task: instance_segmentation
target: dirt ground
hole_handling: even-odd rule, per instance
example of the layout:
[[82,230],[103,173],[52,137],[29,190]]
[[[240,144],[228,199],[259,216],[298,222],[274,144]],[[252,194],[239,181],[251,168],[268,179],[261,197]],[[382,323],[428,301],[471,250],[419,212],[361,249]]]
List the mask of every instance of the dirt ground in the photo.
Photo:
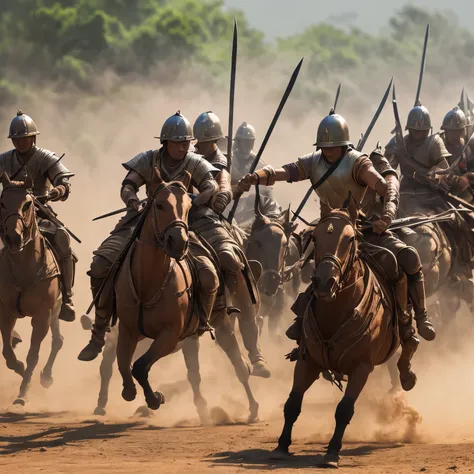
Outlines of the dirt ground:
[[[293,447],[294,456],[286,461],[274,462],[269,455],[274,446],[279,426],[275,423],[262,422],[249,426],[239,424],[207,427],[179,427],[165,428],[131,418],[121,421],[100,421],[96,419],[73,420],[69,414],[55,414],[48,416],[36,413],[26,415],[9,413],[0,416],[0,472],[26,473],[44,471],[51,473],[99,473],[106,472],[129,473],[135,472],[146,473],[224,473],[261,472],[276,470],[282,474],[314,471],[322,457],[324,443],[316,443],[307,438],[297,438]],[[340,464],[340,472],[363,473],[401,473],[422,472],[437,473],[474,471],[474,443],[434,444],[375,442],[364,443],[348,442],[344,447]]]

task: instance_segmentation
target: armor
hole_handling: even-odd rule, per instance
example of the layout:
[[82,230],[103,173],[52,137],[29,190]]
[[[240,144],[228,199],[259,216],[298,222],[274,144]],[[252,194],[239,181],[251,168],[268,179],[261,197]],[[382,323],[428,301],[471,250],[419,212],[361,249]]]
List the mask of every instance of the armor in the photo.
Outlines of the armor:
[[12,120],[10,124],[9,133],[8,138],[12,139],[17,138],[27,137],[39,135],[39,132],[35,123],[31,117],[23,113],[22,109],[19,109],[16,116]]
[[348,125],[345,119],[338,114],[332,113],[324,118],[320,123],[318,129],[316,143],[313,144],[318,148],[345,146],[351,145]]
[[164,123],[161,130],[160,137],[154,137],[160,139],[161,143],[167,140],[176,142],[189,141],[193,139],[193,135],[191,125],[188,120],[177,111],[174,115],[168,118]]
[[[367,187],[358,183],[355,179],[354,173],[356,165],[363,159],[368,159],[367,155],[363,154],[349,147],[344,158],[336,169],[316,191],[320,199],[321,204],[333,209],[339,208],[343,207],[344,203],[347,199],[350,192],[357,203],[359,205],[363,200]],[[329,167],[328,163],[324,158],[320,150],[314,153],[306,155],[298,159],[298,164],[302,167],[307,179],[308,177],[314,185],[326,173]]]
[[430,114],[427,108],[420,104],[412,108],[409,113],[405,130],[430,130],[432,127]]
[[220,120],[212,111],[208,111],[201,114],[196,120],[193,127],[193,133],[195,138],[199,142],[211,142],[224,138],[222,127]]
[[227,169],[228,165],[228,161],[226,156],[222,152],[218,147],[213,153],[209,155],[204,157],[211,165],[220,170]]
[[188,152],[184,159],[180,162],[178,166],[172,170],[168,170],[162,158],[165,151],[164,148],[153,151],[152,150],[138,154],[128,162],[121,164],[128,171],[136,171],[143,179],[147,183],[151,182],[153,175],[153,170],[156,165],[159,169],[164,180],[168,181],[181,180],[184,172],[186,171],[190,173],[194,184],[199,188],[201,184],[209,174],[213,175],[218,173],[219,169],[215,167],[201,156],[194,153]]
[[[58,162],[59,159],[55,153],[45,149],[35,147],[32,151],[33,152],[23,169],[17,176],[17,180],[24,180],[27,172],[34,182],[33,192],[36,197],[46,197],[52,186],[64,185],[70,177],[75,176],[64,165],[62,162]],[[10,176],[17,172],[23,165],[21,158],[16,149],[0,154],[0,173],[5,172]]]
[[241,140],[255,140],[256,138],[256,132],[254,127],[246,122],[243,122],[238,128],[235,135],[234,139],[236,140],[240,139]]
[[467,125],[467,121],[466,116],[459,106],[458,106],[449,111],[445,116],[442,123],[441,130],[458,130],[465,129]]

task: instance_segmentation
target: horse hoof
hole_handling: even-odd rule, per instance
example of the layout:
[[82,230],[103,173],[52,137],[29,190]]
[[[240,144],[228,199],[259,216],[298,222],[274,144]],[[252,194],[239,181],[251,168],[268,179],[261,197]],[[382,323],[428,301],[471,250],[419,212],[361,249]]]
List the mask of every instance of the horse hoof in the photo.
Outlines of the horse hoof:
[[326,453],[324,457],[322,462],[319,465],[320,467],[338,469],[339,467],[339,460],[340,458],[338,454],[334,453]]
[[90,317],[84,314],[84,315],[81,316],[80,321],[81,325],[84,330],[91,330],[93,325],[93,323]]
[[127,401],[133,401],[136,397],[137,393],[136,388],[137,387],[133,386],[129,388],[123,388],[122,393],[122,398]]
[[139,407],[138,407],[134,414],[134,416],[136,416],[144,418],[148,418],[154,416],[153,411],[152,411],[146,406],[141,406]]
[[22,406],[23,408],[26,404],[26,400],[22,398],[17,398],[13,403],[13,405],[18,406]]
[[100,407],[96,407],[93,413],[93,415],[100,416],[104,416],[106,415],[106,411],[105,408]]
[[292,455],[287,449],[280,447],[276,447],[271,453],[269,457],[270,460],[274,460],[278,461],[282,460],[286,460],[292,456]]
[[25,368],[24,364],[22,362],[18,361],[16,365],[15,365],[13,369],[15,373],[16,373],[22,377],[24,376]]
[[405,376],[400,378],[401,386],[404,391],[408,391],[412,390],[415,386],[417,381],[417,377],[415,373],[411,371]]
[[146,397],[146,401],[148,406],[151,410],[157,410],[165,401],[164,394],[160,392],[154,392],[153,395]]
[[253,376],[265,378],[270,378],[271,374],[271,373],[267,366],[266,367],[266,363],[262,361],[259,361],[254,364],[253,365],[253,369],[251,373],[252,377]]
[[47,389],[51,387],[54,381],[53,377],[51,376],[47,376],[42,372],[41,371],[40,378],[40,382],[43,387]]

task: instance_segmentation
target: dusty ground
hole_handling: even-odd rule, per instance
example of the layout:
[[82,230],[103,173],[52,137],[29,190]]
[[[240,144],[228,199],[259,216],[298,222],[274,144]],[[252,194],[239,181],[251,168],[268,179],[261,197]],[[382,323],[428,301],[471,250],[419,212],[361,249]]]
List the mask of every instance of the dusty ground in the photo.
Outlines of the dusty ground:
[[[317,468],[324,448],[324,443],[316,443],[307,438],[297,438],[293,450],[295,455],[286,462],[276,462],[269,459],[270,450],[275,446],[276,434],[279,428],[276,423],[260,423],[249,426],[240,425],[205,427],[186,427],[164,428],[133,419],[117,422],[86,419],[73,421],[71,415],[51,415],[31,414],[27,416],[14,414],[2,414],[0,418],[0,472],[26,473],[44,471],[51,473],[91,473],[108,472],[131,473],[190,473],[220,472],[224,473],[261,472],[275,469],[282,474],[297,472],[310,472]],[[364,443],[350,442],[345,445],[340,471],[353,473],[474,472],[474,444],[412,444],[373,442]]]

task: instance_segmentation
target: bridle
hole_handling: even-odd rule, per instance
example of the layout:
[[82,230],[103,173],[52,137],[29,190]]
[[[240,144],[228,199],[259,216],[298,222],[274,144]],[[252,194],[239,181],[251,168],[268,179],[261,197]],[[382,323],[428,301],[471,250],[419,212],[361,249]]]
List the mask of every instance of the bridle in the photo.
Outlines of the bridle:
[[[324,254],[316,260],[315,258],[314,268],[316,269],[319,264],[324,261],[330,261],[336,266],[341,276],[337,286],[336,292],[343,288],[354,264],[357,253],[357,240],[356,235],[357,233],[351,220],[348,216],[338,214],[337,216],[329,214],[319,220],[318,226],[319,225],[330,219],[339,218],[348,222],[354,230],[355,234],[350,243],[349,256],[343,263],[336,255],[328,253]],[[312,238],[316,248],[315,238],[313,236]]]

